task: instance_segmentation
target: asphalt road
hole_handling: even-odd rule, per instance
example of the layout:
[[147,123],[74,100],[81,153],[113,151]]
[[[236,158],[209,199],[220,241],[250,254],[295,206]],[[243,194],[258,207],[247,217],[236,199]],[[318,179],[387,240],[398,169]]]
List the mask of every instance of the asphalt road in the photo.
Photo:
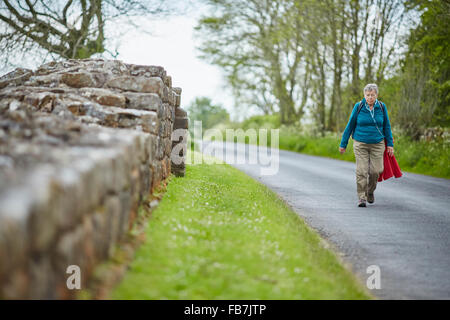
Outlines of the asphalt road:
[[[211,142],[204,142],[202,151],[206,152],[206,145],[216,153],[209,153],[226,161],[267,186],[275,192],[316,231],[327,240],[364,284],[374,271],[368,272],[367,268],[372,265],[379,266],[381,289],[369,290],[376,296],[382,299],[450,299],[450,180],[409,173],[405,173],[400,179],[393,178],[379,183],[375,192],[375,203],[365,208],[357,207],[355,164],[350,162],[342,161],[279,150],[279,164],[276,174],[268,175],[262,174],[260,164],[249,164],[249,147],[251,155],[258,151],[256,146],[240,145],[240,150],[232,143],[225,143],[222,150],[219,143]],[[277,151],[272,151],[275,157]]]

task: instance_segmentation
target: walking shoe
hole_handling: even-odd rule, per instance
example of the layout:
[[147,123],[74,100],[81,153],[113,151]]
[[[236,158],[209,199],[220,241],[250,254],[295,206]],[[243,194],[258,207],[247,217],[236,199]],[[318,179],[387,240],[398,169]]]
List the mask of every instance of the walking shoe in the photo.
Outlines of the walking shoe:
[[374,196],[373,192],[372,194],[369,193],[367,197],[367,199],[368,203],[372,203],[370,204],[374,203]]
[[358,207],[366,207],[366,201],[363,199],[359,199],[358,203]]

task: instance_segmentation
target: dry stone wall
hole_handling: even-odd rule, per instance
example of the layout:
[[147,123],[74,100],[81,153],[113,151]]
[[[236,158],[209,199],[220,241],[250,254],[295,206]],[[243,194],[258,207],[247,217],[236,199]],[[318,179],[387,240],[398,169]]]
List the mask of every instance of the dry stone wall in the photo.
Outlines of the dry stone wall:
[[[95,265],[109,257],[115,245],[121,241],[136,217],[137,208],[157,186],[173,172],[178,176],[184,175],[185,139],[171,140],[174,129],[188,130],[186,112],[180,108],[181,89],[172,87],[172,79],[162,67],[133,65],[114,60],[88,59],[48,63],[35,70],[18,69],[0,78],[0,298],[51,299],[72,298],[75,292],[67,287],[67,267],[74,264],[81,269],[81,285],[85,285]],[[181,162],[172,168],[171,151],[181,142]]]

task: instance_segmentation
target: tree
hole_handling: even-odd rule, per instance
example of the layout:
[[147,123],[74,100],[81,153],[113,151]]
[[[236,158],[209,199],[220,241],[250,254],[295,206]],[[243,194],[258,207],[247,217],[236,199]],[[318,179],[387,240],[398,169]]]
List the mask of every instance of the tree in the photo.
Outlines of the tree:
[[328,18],[328,23],[330,26],[330,32],[331,36],[329,37],[332,50],[332,63],[333,83],[333,87],[331,101],[331,105],[329,113],[328,130],[330,131],[334,130],[339,132],[341,129],[342,116],[341,118],[342,92],[342,86],[345,51],[345,48],[348,42],[345,36],[347,31],[346,26],[346,17],[343,13],[345,10],[345,2],[341,0],[339,1],[332,1],[328,0],[326,3],[326,15]]
[[220,123],[223,123],[229,121],[230,117],[226,109],[219,105],[213,104],[211,99],[207,97],[197,97],[188,107],[187,109],[192,129],[195,120],[202,121],[202,128],[207,129],[211,128]]
[[[302,117],[307,100],[307,94],[309,77],[308,68],[303,68],[305,64],[305,57],[301,45],[305,30],[303,22],[307,17],[304,10],[308,1],[292,0],[273,1],[269,0],[208,0],[216,9],[214,13],[201,19],[196,29],[201,41],[199,49],[202,53],[201,57],[211,63],[222,67],[230,84],[238,97],[245,97],[247,103],[258,106],[265,112],[280,112],[281,123],[292,123],[297,121]],[[258,94],[249,94],[248,90],[259,90]]]
[[306,108],[310,110],[321,133],[328,131],[342,131],[354,102],[361,98],[363,83],[383,82],[386,77],[392,76],[397,68],[402,47],[399,45],[398,36],[407,29],[401,27],[404,9],[402,0],[263,0],[205,0],[216,10],[210,15],[202,18],[196,28],[201,39],[199,48],[203,58],[211,63],[222,67],[235,94],[246,105],[256,105],[265,113],[279,112],[281,123],[290,124],[301,120]]
[[335,130],[339,130],[342,99],[341,95],[345,58],[345,48],[348,41],[346,37],[347,27],[345,23],[346,18],[345,14],[345,0],[334,1],[330,0],[322,0],[314,3],[309,12],[314,18],[308,28],[308,35],[307,40],[303,45],[309,54],[307,60],[309,66],[313,69],[312,96],[314,104],[309,107],[313,112],[317,127],[322,135],[327,131]]
[[173,9],[161,0],[138,1],[128,0],[24,0],[2,0],[0,5],[0,51],[5,62],[18,51],[26,52],[38,49],[43,50],[54,57],[67,58],[86,58],[98,53],[110,52],[104,43],[108,35],[105,30],[107,26],[120,18],[128,18],[128,23],[132,23],[132,18],[138,16],[153,16],[168,13]]
[[409,2],[409,11],[420,12],[420,21],[412,31],[407,41],[408,49],[404,57],[402,70],[399,74],[399,80],[400,84],[398,102],[399,106],[397,119],[400,125],[408,135],[415,139],[419,138],[425,128],[431,125],[447,127],[450,125],[450,54],[448,49],[450,45],[450,1],[431,0],[433,1],[415,0]]
[[349,49],[346,54],[351,58],[348,64],[350,79],[348,98],[345,102],[347,106],[346,113],[353,107],[353,103],[361,98],[363,88],[366,83],[376,83],[381,86],[385,78],[393,76],[398,69],[398,63],[404,47],[400,43],[399,39],[407,30],[407,25],[404,24],[404,19],[405,11],[404,0],[351,0],[346,7],[348,28],[347,32],[348,36]]

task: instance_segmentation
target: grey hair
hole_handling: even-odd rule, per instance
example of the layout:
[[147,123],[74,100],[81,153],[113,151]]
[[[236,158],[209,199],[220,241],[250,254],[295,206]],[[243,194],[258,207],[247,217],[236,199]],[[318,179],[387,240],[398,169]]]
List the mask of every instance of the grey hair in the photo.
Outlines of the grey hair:
[[364,93],[368,91],[375,91],[378,96],[378,86],[375,84],[367,84],[364,88]]

